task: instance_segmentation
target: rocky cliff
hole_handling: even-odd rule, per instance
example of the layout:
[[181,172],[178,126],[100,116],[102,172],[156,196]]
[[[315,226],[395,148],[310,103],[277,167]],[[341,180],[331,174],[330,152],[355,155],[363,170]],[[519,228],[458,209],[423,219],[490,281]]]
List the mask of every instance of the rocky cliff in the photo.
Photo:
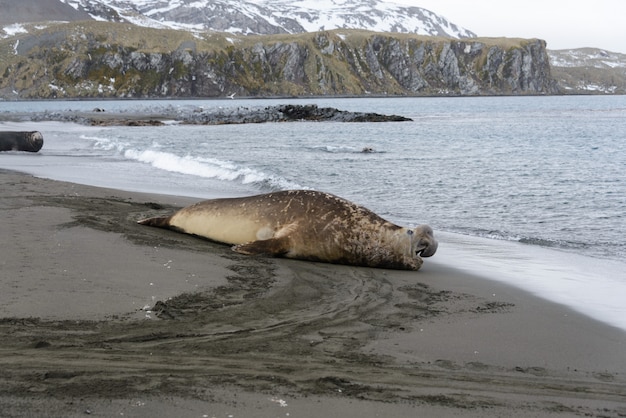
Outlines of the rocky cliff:
[[382,33],[354,30],[339,30],[291,35],[249,36],[150,29],[120,23],[90,22],[84,23],[51,24],[45,28],[32,26],[24,32],[0,41],[0,96],[11,98],[94,97],[216,97],[234,94],[241,96],[312,95],[457,95],[548,94],[558,92],[552,79],[544,41],[533,39],[492,39],[480,38],[462,39],[427,37],[412,34]]

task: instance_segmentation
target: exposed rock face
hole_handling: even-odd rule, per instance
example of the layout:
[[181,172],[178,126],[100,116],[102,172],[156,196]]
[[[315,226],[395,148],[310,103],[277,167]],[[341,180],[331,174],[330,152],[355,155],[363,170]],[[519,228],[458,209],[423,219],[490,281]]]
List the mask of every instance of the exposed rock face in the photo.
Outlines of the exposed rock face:
[[292,35],[253,37],[236,37],[211,34],[204,38],[177,31],[141,29],[142,33],[132,36],[137,27],[108,23],[93,23],[89,27],[61,25],[33,35],[24,35],[14,48],[15,55],[8,65],[0,61],[0,94],[14,98],[13,90],[23,98],[46,97],[219,97],[235,93],[239,96],[314,95],[459,95],[548,94],[558,92],[552,79],[544,41],[538,40],[432,38],[414,35],[342,30]]
[[[550,75],[549,61],[545,49],[545,42],[540,40],[524,40],[513,46],[487,43],[480,40],[447,40],[436,42],[413,39],[394,39],[381,35],[373,37],[363,48],[371,73],[382,81],[388,73],[403,88],[411,93],[472,95],[485,94],[534,94],[555,92]],[[362,53],[355,49],[354,55]]]

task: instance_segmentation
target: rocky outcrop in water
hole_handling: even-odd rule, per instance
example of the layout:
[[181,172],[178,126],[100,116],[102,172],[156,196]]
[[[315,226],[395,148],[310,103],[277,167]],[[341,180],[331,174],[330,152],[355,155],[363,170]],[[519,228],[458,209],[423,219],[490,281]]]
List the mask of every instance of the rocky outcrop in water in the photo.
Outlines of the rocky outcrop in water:
[[544,41],[516,39],[467,39],[437,38],[406,34],[388,34],[351,30],[340,30],[292,35],[238,37],[222,34],[190,34],[182,31],[154,30],[127,25],[100,22],[87,25],[75,24],[56,25],[17,37],[7,46],[7,40],[0,41],[0,47],[14,50],[10,59],[0,62],[0,95],[15,98],[91,97],[222,97],[234,94],[238,96],[327,95],[469,95],[548,94],[558,92],[552,78]]
[[230,124],[276,122],[305,121],[362,122],[387,122],[410,121],[412,119],[396,115],[383,115],[376,113],[344,111],[329,107],[319,107],[313,104],[309,105],[294,105],[288,104],[284,105],[261,107],[241,107],[217,111],[204,111],[191,114],[182,120],[186,123],[203,124]]
[[[329,107],[319,107],[314,104],[302,105],[284,104],[273,106],[258,106],[216,107],[208,109],[194,106],[158,106],[147,109],[137,109],[134,113],[124,112],[108,112],[104,109],[98,108],[90,112],[82,112],[69,110],[61,112],[20,113],[10,112],[11,120],[28,121],[54,121],[71,122],[95,126],[123,125],[128,126],[161,126],[167,121],[172,121],[183,124],[193,124],[214,125],[256,123],[302,121],[365,122],[392,122],[411,121],[412,119],[396,115],[384,115],[376,113],[362,112],[351,112]],[[2,147],[3,132],[0,132],[0,152]],[[0,121],[4,120],[2,112],[0,114]]]

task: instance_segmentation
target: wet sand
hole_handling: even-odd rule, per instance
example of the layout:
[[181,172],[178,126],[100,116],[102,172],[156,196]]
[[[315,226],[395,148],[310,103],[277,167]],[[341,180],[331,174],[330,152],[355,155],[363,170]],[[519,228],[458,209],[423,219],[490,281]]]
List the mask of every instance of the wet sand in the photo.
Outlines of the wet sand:
[[238,255],[225,246],[190,236],[138,225],[135,220],[173,211],[195,199],[124,192],[34,178],[23,174],[0,170],[0,409],[2,417],[41,416],[57,417],[92,416],[262,417],[485,416],[594,416],[611,417],[626,416],[626,333],[509,286],[463,273],[429,258],[419,272],[392,271]]

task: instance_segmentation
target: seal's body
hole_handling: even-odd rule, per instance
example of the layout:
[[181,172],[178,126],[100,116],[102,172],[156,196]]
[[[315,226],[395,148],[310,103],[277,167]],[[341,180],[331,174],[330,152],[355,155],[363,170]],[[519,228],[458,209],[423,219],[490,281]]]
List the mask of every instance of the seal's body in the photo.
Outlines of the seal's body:
[[37,131],[26,132],[16,131],[0,131],[0,151],[20,151],[37,152],[42,148],[44,143],[42,134]]
[[247,197],[208,200],[183,208],[171,216],[146,219],[138,223],[172,229],[232,245],[234,251],[244,254],[263,254],[298,259],[371,267],[418,270],[423,262],[420,256],[428,257],[433,255],[438,247],[430,226],[423,225],[413,229],[404,228],[387,221],[365,208],[333,195],[316,191],[294,190]]

